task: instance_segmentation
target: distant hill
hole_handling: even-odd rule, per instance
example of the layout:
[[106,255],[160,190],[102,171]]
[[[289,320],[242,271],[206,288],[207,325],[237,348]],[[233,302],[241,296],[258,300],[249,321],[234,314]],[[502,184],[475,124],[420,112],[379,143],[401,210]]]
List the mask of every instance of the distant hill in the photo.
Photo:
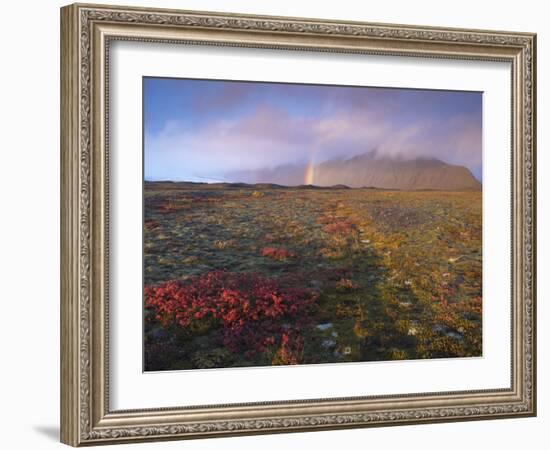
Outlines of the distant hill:
[[155,181],[149,180],[145,180],[146,187],[165,190],[180,190],[184,189],[195,190],[209,190],[240,189],[263,190],[288,189],[305,189],[309,190],[330,189],[334,190],[343,189],[351,189],[347,186],[342,185],[328,186],[303,185],[291,186],[285,186],[277,184],[267,183],[249,183],[237,182],[233,183],[227,182],[210,183],[202,182],[177,181],[165,180],[159,180]]
[[324,187],[341,185],[354,188],[369,187],[384,189],[417,190],[481,190],[481,184],[466,167],[448,164],[440,160],[431,158],[402,159],[398,158],[377,157],[371,152],[343,160],[330,160],[311,167],[303,165],[286,165],[268,169],[235,172],[227,175],[232,180],[247,183],[272,183],[285,186],[297,186],[308,184]]

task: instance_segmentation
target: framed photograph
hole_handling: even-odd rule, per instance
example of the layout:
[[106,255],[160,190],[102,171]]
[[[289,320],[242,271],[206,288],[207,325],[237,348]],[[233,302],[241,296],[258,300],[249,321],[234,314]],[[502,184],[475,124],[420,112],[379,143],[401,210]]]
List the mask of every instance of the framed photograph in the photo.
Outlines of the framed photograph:
[[530,416],[536,415],[535,288],[535,145],[536,35],[528,33],[443,28],[75,4],[61,9],[61,263],[61,441],[72,446],[130,442]]

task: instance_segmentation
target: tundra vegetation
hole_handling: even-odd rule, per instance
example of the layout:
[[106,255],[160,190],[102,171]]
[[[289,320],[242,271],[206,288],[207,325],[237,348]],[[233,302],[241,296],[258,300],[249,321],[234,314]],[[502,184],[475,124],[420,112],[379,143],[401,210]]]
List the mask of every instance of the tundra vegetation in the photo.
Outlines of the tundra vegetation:
[[276,365],[330,363],[482,356],[482,259],[481,250],[482,224],[481,191],[405,191],[339,187],[327,188],[264,185],[145,182],[144,241],[144,337],[145,371]]

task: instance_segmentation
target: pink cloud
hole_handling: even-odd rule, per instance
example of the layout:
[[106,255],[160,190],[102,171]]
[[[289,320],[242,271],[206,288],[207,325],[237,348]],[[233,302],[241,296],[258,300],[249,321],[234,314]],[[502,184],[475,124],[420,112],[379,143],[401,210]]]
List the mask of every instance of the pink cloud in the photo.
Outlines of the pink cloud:
[[240,118],[224,118],[213,120],[195,129],[187,129],[182,123],[170,122],[160,134],[146,137],[147,153],[156,157],[146,161],[152,173],[164,164],[172,164],[182,178],[196,176],[219,176],[235,170],[257,169],[291,163],[302,163],[313,158],[317,163],[327,159],[351,157],[377,148],[379,156],[434,157],[452,163],[481,165],[481,126],[474,118],[462,115],[448,120],[421,120],[409,126],[397,126],[392,119],[393,115],[382,111],[373,111],[368,108],[335,109],[318,117],[298,117],[290,115],[287,111],[266,104],[258,106],[253,113]]

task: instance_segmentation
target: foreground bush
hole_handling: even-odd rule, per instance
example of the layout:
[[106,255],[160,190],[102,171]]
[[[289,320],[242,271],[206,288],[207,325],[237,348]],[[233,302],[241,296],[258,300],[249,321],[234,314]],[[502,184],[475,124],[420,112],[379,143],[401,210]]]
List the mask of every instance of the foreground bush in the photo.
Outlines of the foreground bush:
[[273,364],[299,364],[302,351],[301,331],[309,325],[311,309],[318,297],[311,290],[283,287],[275,280],[252,274],[239,274],[222,271],[213,271],[194,278],[187,282],[171,281],[155,286],[145,288],[145,305],[153,314],[154,320],[159,321],[165,328],[175,325],[195,334],[211,330],[221,330],[221,339],[224,346],[233,353],[241,353],[248,357],[258,353],[269,351],[273,353]]
[[270,247],[264,247],[262,250],[262,256],[268,257],[277,260],[285,260],[294,257],[294,254],[290,251],[284,248]]

